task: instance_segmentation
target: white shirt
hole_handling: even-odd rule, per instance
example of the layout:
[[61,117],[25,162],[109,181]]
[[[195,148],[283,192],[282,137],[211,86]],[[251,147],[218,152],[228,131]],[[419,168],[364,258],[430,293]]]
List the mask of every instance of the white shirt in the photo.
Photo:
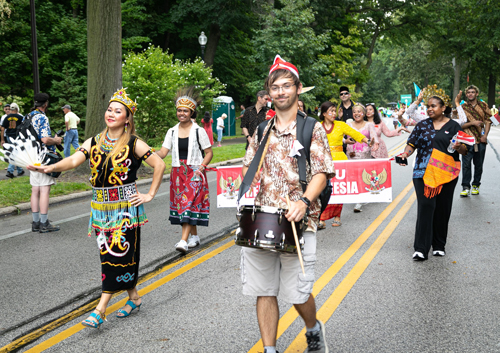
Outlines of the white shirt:
[[224,119],[220,117],[218,118],[217,119],[217,129],[223,129],[224,125]]
[[69,122],[68,126],[70,130],[71,129],[75,129],[77,128],[77,124],[80,122],[80,118],[74,113],[71,111],[70,111],[66,114],[65,115],[65,122]]
[[[204,150],[212,146],[205,130],[193,122],[189,135],[188,148],[187,164],[191,166],[199,166],[203,161],[203,157],[199,146]],[[180,167],[178,144],[178,139],[179,123],[167,131],[162,147],[166,148],[172,152],[172,167]],[[196,131],[198,128],[199,144],[198,141]]]

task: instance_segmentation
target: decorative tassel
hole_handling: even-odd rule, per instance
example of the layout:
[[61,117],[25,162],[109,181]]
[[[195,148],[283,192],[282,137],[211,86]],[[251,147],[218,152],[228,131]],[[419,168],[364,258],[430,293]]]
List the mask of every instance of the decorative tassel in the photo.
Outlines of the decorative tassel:
[[439,194],[441,194],[440,193],[442,189],[442,185],[440,185],[436,187],[435,188],[427,186],[424,187],[424,196],[428,198],[432,198]]

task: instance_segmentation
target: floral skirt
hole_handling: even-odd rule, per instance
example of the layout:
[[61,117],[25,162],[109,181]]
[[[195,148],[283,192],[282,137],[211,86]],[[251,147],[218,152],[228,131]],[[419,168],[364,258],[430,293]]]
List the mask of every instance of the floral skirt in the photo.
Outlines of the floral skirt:
[[328,204],[327,206],[321,215],[320,220],[323,221],[336,217],[340,217],[342,212],[343,204]]
[[172,167],[170,179],[170,215],[169,219],[172,224],[179,224],[188,223],[192,225],[208,226],[209,220],[209,212],[210,206],[208,185],[205,171],[201,179],[196,177],[194,173],[198,168],[197,166],[190,166],[186,164],[186,160],[180,160],[181,167]]
[[134,288],[137,283],[138,277],[140,250],[140,227],[130,228],[127,227],[127,222],[124,222],[121,229],[110,232],[96,229],[97,240],[100,251],[100,255],[102,274],[102,289],[103,293],[114,293],[120,291]]

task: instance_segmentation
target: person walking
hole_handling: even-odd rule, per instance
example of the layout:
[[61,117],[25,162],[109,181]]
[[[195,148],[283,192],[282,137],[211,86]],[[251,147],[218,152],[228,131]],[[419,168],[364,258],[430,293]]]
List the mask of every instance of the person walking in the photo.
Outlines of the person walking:
[[212,128],[213,120],[210,116],[210,112],[206,111],[202,120],[203,126],[208,137],[211,145],[213,145],[214,142],[213,137],[213,133]]
[[172,150],[172,168],[170,178],[170,214],[169,219],[172,224],[182,226],[181,240],[175,244],[175,250],[185,254],[189,249],[200,245],[200,239],[197,232],[197,226],[208,226],[210,206],[208,185],[205,170],[213,157],[213,153],[209,139],[205,131],[192,121],[197,115],[196,109],[202,100],[192,86],[182,89],[177,92],[176,107],[176,113],[179,123],[167,131],[162,147],[157,153],[161,159],[165,158]]
[[[100,254],[102,277],[102,294],[96,309],[81,324],[91,328],[99,328],[106,319],[106,309],[113,294],[125,290],[127,291],[129,298],[125,306],[118,311],[117,318],[127,318],[132,311],[142,306],[142,299],[137,292],[137,285],[140,256],[141,226],[148,222],[143,204],[151,201],[159,189],[165,168],[165,164],[144,141],[138,138],[135,132],[134,116],[137,106],[127,95],[125,89],[120,89],[112,96],[104,116],[106,127],[101,133],[85,141],[80,149],[72,155],[53,165],[36,167],[30,166],[30,172],[39,174],[74,169],[88,159],[91,173],[90,180],[93,190],[93,198],[91,202],[91,211],[88,236],[95,232]],[[148,193],[144,194],[138,192],[136,184],[137,172],[143,161],[154,168],[153,179]]]
[[[18,137],[18,133],[17,129],[23,120],[23,116],[19,114],[19,106],[15,103],[11,103],[9,113],[4,119],[0,129],[1,130],[0,137],[2,147],[6,142],[9,143]],[[25,174],[24,170],[20,167],[17,167],[9,163],[7,170],[6,176],[9,178],[15,178],[14,169],[18,170],[17,171],[17,176],[21,176]],[[5,139],[3,138],[5,133]]]
[[[445,256],[445,248],[448,232],[448,226],[452,208],[454,190],[457,183],[457,178],[460,172],[460,161],[459,154],[467,154],[467,147],[463,144],[457,142],[452,145],[450,143],[454,135],[462,130],[459,124],[445,115],[451,113],[451,107],[448,96],[441,90],[428,90],[423,98],[427,106],[427,113],[429,118],[418,123],[411,133],[404,151],[399,157],[406,159],[417,150],[417,154],[413,174],[413,182],[417,199],[417,218],[414,243],[414,253],[412,257],[414,261],[423,261],[428,259],[428,254],[432,245],[433,256]],[[450,153],[450,144],[452,148]]]
[[[325,101],[320,107],[320,120],[324,120],[322,124],[326,132],[330,149],[331,156],[333,161],[338,160],[346,160],[348,159],[343,150],[343,137],[348,136],[358,142],[368,143],[368,140],[365,136],[342,121],[336,120],[336,105],[329,101]],[[322,229],[326,228],[325,221],[334,217],[332,224],[333,227],[337,227],[341,225],[341,213],[343,208],[343,204],[329,204],[321,215],[318,229]]]
[[[462,186],[463,190],[460,194],[461,197],[467,197],[470,195],[479,195],[479,188],[480,188],[486,149],[487,145],[487,139],[491,126],[491,111],[486,103],[478,100],[479,89],[473,85],[469,85],[465,91],[467,99],[465,103],[461,105],[466,115],[467,121],[462,127],[467,134],[475,137],[475,144],[468,147],[468,153],[462,157]],[[472,161],[474,165],[474,177],[472,178]],[[472,191],[471,188],[471,178],[472,179]]]
[[250,106],[245,109],[245,112],[241,120],[241,124],[242,132],[246,139],[246,150],[248,147],[249,141],[253,136],[255,132],[258,125],[262,122],[266,120],[266,116],[268,109],[267,104],[270,99],[269,93],[264,90],[262,90],[257,92],[256,96],[257,100],[256,104],[254,106]]
[[80,122],[80,118],[76,114],[71,111],[71,105],[63,105],[62,109],[65,115],[65,119],[66,133],[64,139],[64,153],[65,159],[71,155],[71,144],[76,151],[79,147],[78,136],[78,131],[77,127]]
[[[334,177],[334,168],[325,131],[319,122],[315,124],[312,134],[310,150],[310,167],[306,172],[309,183],[304,193],[300,183],[298,167],[295,158],[290,156],[291,147],[297,136],[297,119],[304,119],[303,115],[298,113],[298,98],[302,88],[297,68],[292,64],[284,61],[277,55],[265,83],[265,87],[273,99],[276,113],[275,117],[268,121],[263,136],[270,128],[269,147],[264,159],[262,171],[257,172],[253,180],[253,185],[260,181],[260,188],[255,200],[255,206],[276,207],[288,210],[285,216],[289,221],[301,222],[309,208],[307,230],[303,233],[304,245],[303,253],[305,272],[303,276],[297,255],[254,248],[242,247],[241,271],[243,294],[257,297],[257,317],[265,353],[275,353],[279,316],[278,295],[293,304],[306,326],[307,352],[328,353],[324,324],[317,320],[315,302],[312,294],[316,253],[316,232],[320,209],[318,197],[325,186],[327,179]],[[243,163],[243,174],[246,174],[259,146],[257,134],[251,138]],[[289,195],[290,207],[281,195]]]
[[223,136],[224,128],[225,128],[224,124],[224,120],[227,118],[227,114],[223,113],[218,119],[217,117],[217,129],[218,139],[218,143],[217,147],[221,147],[221,143]]

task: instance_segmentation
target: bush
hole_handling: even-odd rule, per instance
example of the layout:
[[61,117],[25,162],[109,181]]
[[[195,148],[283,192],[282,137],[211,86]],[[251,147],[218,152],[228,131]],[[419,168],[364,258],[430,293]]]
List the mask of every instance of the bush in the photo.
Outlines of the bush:
[[199,89],[203,101],[198,108],[198,117],[202,116],[204,111],[211,110],[214,98],[224,92],[225,85],[212,75],[212,69],[205,66],[204,62],[197,59],[193,62],[174,59],[173,54],[168,54],[158,47],[151,46],[139,53],[130,53],[125,56],[123,67],[123,84],[127,89],[127,93],[132,99],[136,98],[138,106],[135,121],[137,133],[150,144],[161,144],[168,129],[178,123],[175,110],[175,97],[177,90],[185,86],[194,85]]

